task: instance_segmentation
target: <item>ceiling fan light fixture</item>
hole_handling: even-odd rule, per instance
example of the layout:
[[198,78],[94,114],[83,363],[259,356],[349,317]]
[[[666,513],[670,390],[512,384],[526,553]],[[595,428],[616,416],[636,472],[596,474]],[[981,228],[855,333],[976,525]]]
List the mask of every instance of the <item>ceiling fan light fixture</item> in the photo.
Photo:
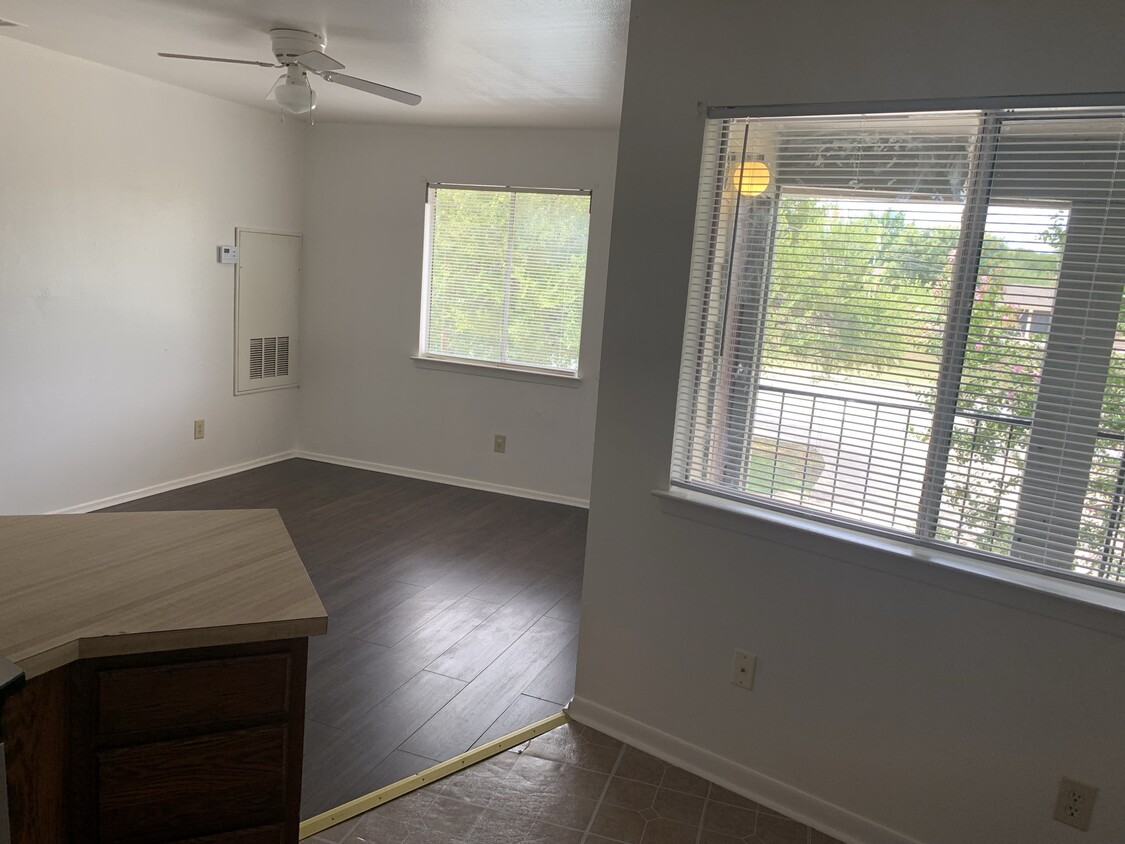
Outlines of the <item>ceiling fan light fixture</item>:
[[275,87],[273,93],[274,98],[280,107],[288,113],[297,115],[307,113],[315,109],[317,100],[316,92],[312,89],[307,80],[296,81],[286,75]]
[[271,45],[277,64],[255,60],[161,52],[157,54],[161,57],[184,60],[226,63],[285,69],[267,95],[267,99],[274,99],[284,112],[296,115],[308,114],[317,106],[317,96],[309,83],[308,74],[312,73],[325,81],[412,106],[420,104],[421,96],[409,92],[339,73],[344,67],[343,63],[325,54],[325,38],[319,34],[283,28],[274,28],[269,31]]

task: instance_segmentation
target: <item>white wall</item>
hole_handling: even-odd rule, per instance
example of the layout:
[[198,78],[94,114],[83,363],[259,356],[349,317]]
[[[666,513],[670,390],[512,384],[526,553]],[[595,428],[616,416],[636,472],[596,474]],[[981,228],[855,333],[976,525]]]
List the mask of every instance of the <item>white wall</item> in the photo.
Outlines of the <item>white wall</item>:
[[[233,267],[216,264],[215,245],[233,242],[236,225],[295,231],[301,229],[301,126],[270,115],[3,38],[0,65],[5,88],[0,141],[0,513],[52,511],[232,466],[291,449],[295,441],[297,391],[233,397]],[[193,419],[206,418],[206,438],[193,441]]]
[[[1125,21],[1119,1],[1060,4],[1038,0],[951,0],[943,3],[702,0],[694,3],[634,2],[621,126],[575,714],[857,842],[1117,842],[1125,828],[1125,618],[1117,615],[935,569],[931,565],[743,518],[752,536],[676,515],[650,492],[667,484],[703,124],[697,106],[874,100],[1085,91],[1125,91]],[[1061,774],[1102,787],[1091,831],[1083,835],[1050,819]],[[757,686],[750,694],[728,684],[733,649],[748,648],[759,655]]]
[[[586,501],[589,492],[604,293],[617,135],[611,131],[484,130],[394,126],[322,125],[310,132],[307,161],[305,286],[302,315],[305,344],[299,444],[302,450],[356,464],[445,479],[470,479],[473,485],[518,491],[566,501]],[[577,387],[538,383],[421,368],[411,358],[418,348],[426,182],[590,188],[593,193],[586,293],[580,363],[583,379]],[[507,454],[492,453],[493,433],[507,434]]]
[[[10,86],[0,133],[0,396],[0,512],[40,512],[88,505],[234,467],[293,449],[300,424],[302,449],[329,458],[576,502],[588,500],[616,141],[613,131],[482,130],[301,124],[6,39],[0,67]],[[425,182],[448,181],[592,188],[594,193],[579,386],[569,387],[418,368],[409,357],[417,348]],[[233,269],[215,262],[215,245],[233,242],[236,225],[300,232],[304,208],[302,390],[232,396]],[[508,434],[507,454],[492,453],[492,433]],[[207,419],[207,437],[192,440],[194,418]]]

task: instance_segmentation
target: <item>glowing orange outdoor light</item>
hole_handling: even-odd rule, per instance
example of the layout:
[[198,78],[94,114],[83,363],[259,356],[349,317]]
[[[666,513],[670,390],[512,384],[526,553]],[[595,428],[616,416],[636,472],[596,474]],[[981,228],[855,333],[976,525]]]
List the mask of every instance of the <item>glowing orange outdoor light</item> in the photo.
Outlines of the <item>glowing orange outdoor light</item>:
[[753,159],[744,161],[734,168],[731,181],[741,195],[747,197],[756,197],[765,191],[770,186],[771,176],[769,168],[765,162],[761,160]]

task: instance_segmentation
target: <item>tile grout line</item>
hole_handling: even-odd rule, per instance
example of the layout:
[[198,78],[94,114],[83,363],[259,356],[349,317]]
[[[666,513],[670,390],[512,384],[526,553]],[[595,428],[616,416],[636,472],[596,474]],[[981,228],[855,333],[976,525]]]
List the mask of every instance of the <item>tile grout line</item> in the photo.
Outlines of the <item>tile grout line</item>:
[[359,826],[361,821],[361,817],[354,818],[351,826],[348,830],[338,841],[346,842],[352,835]]
[[[456,841],[471,841],[474,833],[485,813],[492,809],[492,801],[495,795],[490,795],[489,799],[485,803],[485,805],[480,807],[481,811],[474,820],[463,840],[459,835]],[[475,807],[475,805],[472,801],[466,800],[466,804]],[[509,769],[501,779],[506,779],[510,773]]]
[[626,743],[622,742],[622,746],[619,752],[612,768],[604,784],[595,806],[581,838],[578,844],[587,844],[593,825],[607,793],[611,782],[617,771],[628,746]]
[[708,782],[707,792],[704,798],[703,808],[696,834],[695,844],[701,844],[702,835],[704,827],[704,824],[710,799],[711,792],[713,788],[713,784]]

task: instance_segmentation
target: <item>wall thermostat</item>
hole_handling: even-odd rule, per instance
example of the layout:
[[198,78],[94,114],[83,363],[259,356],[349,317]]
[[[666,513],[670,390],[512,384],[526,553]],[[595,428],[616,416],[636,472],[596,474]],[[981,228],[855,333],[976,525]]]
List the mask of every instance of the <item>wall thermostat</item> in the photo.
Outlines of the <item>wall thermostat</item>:
[[237,246],[229,245],[220,245],[218,248],[218,258],[220,263],[225,264],[236,264],[238,260],[238,250]]

